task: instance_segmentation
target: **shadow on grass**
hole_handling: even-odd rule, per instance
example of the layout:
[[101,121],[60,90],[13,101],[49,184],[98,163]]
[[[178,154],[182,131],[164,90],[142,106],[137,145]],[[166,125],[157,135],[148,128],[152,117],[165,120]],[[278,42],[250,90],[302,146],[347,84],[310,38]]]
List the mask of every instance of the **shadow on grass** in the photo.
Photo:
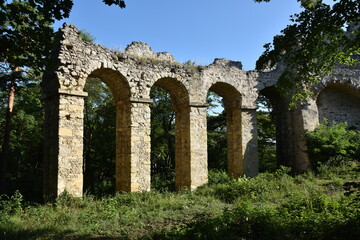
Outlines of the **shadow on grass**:
[[18,227],[12,229],[1,227],[0,228],[0,239],[3,240],[20,240],[27,239],[25,240],[40,239],[57,239],[53,236],[59,234],[59,237],[64,237],[72,233],[70,232],[72,231],[66,231],[57,233],[57,231],[53,229],[37,229],[35,230],[21,229]]
[[146,234],[137,238],[134,236],[106,236],[98,234],[82,235],[70,230],[46,229],[29,230],[16,226],[4,228],[0,226],[0,240],[7,240],[80,240],[110,240],[145,239],[149,240],[153,239],[162,240],[182,240],[187,239],[192,240],[201,239],[215,240],[219,239],[226,240],[236,240],[240,239],[259,240],[297,239],[298,240],[327,240],[331,239],[336,240],[360,239],[360,216],[356,214],[347,219],[340,220],[324,218],[319,218],[315,215],[306,217],[302,220],[297,221],[295,218],[287,219],[278,212],[253,209],[252,213],[246,209],[237,209],[233,211],[225,211],[222,216],[214,218],[207,218],[188,224],[181,228],[174,228],[169,231],[163,231],[159,229],[158,233]]
[[129,238],[115,237],[109,237],[89,235],[75,235],[74,231],[69,230],[61,231],[54,229],[38,229],[34,230],[20,229],[7,229],[0,227],[0,240],[51,240],[107,240],[126,240]]
[[256,209],[252,212],[235,210],[235,212],[229,212],[225,211],[223,215],[219,217],[206,219],[196,222],[181,229],[174,229],[170,232],[164,232],[156,235],[148,239],[167,240],[200,240],[204,239],[211,240],[215,240],[219,239],[226,240],[284,240],[290,239],[303,240],[339,240],[360,239],[360,212],[353,213],[354,215],[338,220],[332,217],[323,216],[315,214],[311,216],[304,216],[304,219],[297,219],[290,216],[289,218],[282,216],[280,212],[257,210]]

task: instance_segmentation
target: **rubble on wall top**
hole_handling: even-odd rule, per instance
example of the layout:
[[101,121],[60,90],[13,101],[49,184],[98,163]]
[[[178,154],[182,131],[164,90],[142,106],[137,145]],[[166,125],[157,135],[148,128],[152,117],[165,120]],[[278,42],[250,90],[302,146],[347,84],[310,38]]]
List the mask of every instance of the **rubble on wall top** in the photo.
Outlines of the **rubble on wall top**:
[[243,67],[241,62],[239,61],[235,61],[229,60],[225,58],[215,58],[213,63],[211,64],[217,65],[231,67],[235,67],[240,69],[241,70],[242,70],[242,66]]
[[156,58],[173,62],[175,61],[174,56],[167,52],[153,52],[150,46],[146,43],[139,41],[134,41],[126,47],[125,52],[126,55],[130,55],[139,57],[150,58]]

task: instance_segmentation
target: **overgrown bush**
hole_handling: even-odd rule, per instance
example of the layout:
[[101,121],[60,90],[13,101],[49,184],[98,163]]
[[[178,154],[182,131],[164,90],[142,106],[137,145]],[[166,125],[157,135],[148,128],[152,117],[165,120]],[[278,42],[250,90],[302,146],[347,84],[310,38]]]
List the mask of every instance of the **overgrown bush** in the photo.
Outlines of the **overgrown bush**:
[[307,132],[305,136],[308,149],[308,153],[314,169],[317,169],[320,165],[325,163],[333,165],[339,165],[345,161],[354,160],[359,160],[360,156],[360,132],[352,130],[347,129],[347,123],[337,123],[335,122],[329,123],[327,119],[324,119],[324,122],[317,127],[314,131]]
[[[17,193],[11,197],[4,196],[0,197],[0,239],[34,239],[43,240],[56,239],[60,240],[71,239],[77,240],[84,239],[173,239],[292,239],[315,239],[360,239],[360,208],[356,184],[360,178],[360,164],[354,161],[339,167],[328,167],[326,177],[310,172],[295,176],[288,175],[290,168],[282,167],[273,173],[262,173],[255,177],[242,177],[238,179],[228,178],[225,172],[210,171],[210,184],[193,191],[167,192],[161,193],[157,191],[129,193],[121,193],[100,198],[88,195],[83,198],[76,198],[66,193],[61,194],[54,204],[36,205],[24,203],[21,194]],[[342,185],[349,181],[345,190]]]
[[174,169],[168,169],[170,170],[162,173],[160,173],[152,174],[151,179],[151,189],[154,190],[161,192],[168,192],[175,191],[175,174]]
[[209,183],[210,184],[218,184],[227,183],[231,181],[232,180],[231,178],[225,171],[221,170],[214,169],[210,169],[208,173]]
[[301,239],[305,240],[312,239],[358,239],[360,235],[357,224],[359,224],[358,212],[352,210],[347,206],[343,206],[340,204],[333,205],[333,203],[321,203],[325,206],[329,205],[331,211],[324,210],[318,211],[314,211],[307,202],[300,201],[293,204],[305,206],[300,209],[287,208],[284,206],[277,207],[267,206],[254,206],[247,202],[239,204],[234,210],[226,209],[221,216],[211,219],[206,219],[190,225],[180,231],[177,230],[161,239],[232,239],[236,240],[241,239],[265,240],[276,239]]
[[16,192],[11,196],[3,195],[0,196],[0,214],[2,215],[11,214],[15,214],[20,213],[23,209],[23,198],[22,194],[18,191],[14,191]]
[[231,179],[230,177],[226,177],[226,173],[218,171],[209,173],[209,181],[211,184],[200,189],[197,193],[206,196],[212,196],[226,203],[235,203],[239,201],[255,200],[260,201],[265,200],[267,201],[276,196],[270,197],[274,193],[278,193],[286,188],[292,187],[292,180],[290,175],[287,174],[292,170],[287,167],[282,166],[274,173],[262,173],[254,178],[244,176],[237,179]]

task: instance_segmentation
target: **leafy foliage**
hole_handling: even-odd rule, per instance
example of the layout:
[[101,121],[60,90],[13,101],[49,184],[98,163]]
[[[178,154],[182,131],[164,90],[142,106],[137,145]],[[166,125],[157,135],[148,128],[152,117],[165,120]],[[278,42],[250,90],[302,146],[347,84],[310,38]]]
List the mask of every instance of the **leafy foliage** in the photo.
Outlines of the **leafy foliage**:
[[9,197],[5,195],[1,195],[0,198],[0,213],[2,214],[6,214],[10,213],[13,214],[20,213],[23,211],[23,207],[24,201],[22,194],[18,191],[15,191],[14,194]]
[[110,6],[114,4],[119,6],[121,8],[125,8],[126,6],[125,1],[121,0],[103,0],[104,3]]
[[[41,199],[42,191],[42,185],[41,181],[42,171],[43,145],[43,125],[44,119],[42,106],[40,98],[40,87],[37,81],[29,81],[18,86],[18,96],[14,103],[18,106],[13,113],[13,120],[11,136],[12,140],[9,147],[9,153],[11,161],[9,160],[7,176],[9,180],[9,192],[14,192],[16,189],[21,191],[28,199],[39,200]],[[1,126],[5,121],[4,116],[5,118],[6,105],[3,103],[0,107],[0,120]],[[0,94],[6,99],[7,95],[6,91],[0,91]],[[4,130],[2,127],[0,133],[2,136]],[[0,139],[1,145],[3,139]]]
[[115,134],[116,133],[115,128],[115,109],[112,96],[108,88],[100,79],[92,78],[88,78],[84,90],[90,95],[85,99],[84,124],[84,159],[85,163],[84,168],[84,190],[97,196],[102,196],[108,194],[114,193],[115,189]]
[[231,181],[231,177],[223,170],[217,169],[209,169],[208,176],[209,180],[209,184],[222,184],[227,183]]
[[268,99],[264,95],[259,95],[257,102],[258,109],[257,112],[258,138],[258,143],[259,165],[259,172],[268,171],[274,171],[277,169],[276,148],[276,132],[274,120],[274,117],[272,113],[272,107]]
[[68,0],[46,1],[22,1],[16,0],[9,3],[1,3],[0,20],[0,42],[2,46],[2,50],[0,54],[0,61],[9,63],[13,67],[17,66],[20,67],[30,67],[38,71],[43,70],[46,62],[44,59],[49,58],[53,45],[52,41],[53,37],[53,29],[50,25],[54,23],[55,19],[59,20],[65,17],[68,17],[72,6],[72,1]]
[[318,167],[322,163],[331,162],[334,164],[339,164],[339,161],[358,160],[360,159],[360,145],[359,141],[360,132],[355,131],[346,129],[348,123],[337,123],[335,122],[329,123],[326,118],[323,123],[318,126],[314,131],[308,132],[306,134],[306,139],[308,150],[308,152],[314,166],[314,167]]
[[344,184],[344,189],[346,190],[345,194],[346,196],[350,196],[353,195],[354,199],[352,203],[354,206],[360,208],[360,182],[356,181],[351,181]]
[[[318,3],[322,2],[322,0],[298,0],[296,1],[301,2],[302,7],[310,9],[315,7]],[[256,2],[269,2],[272,0],[253,0]]]
[[80,30],[80,35],[81,39],[85,42],[93,42],[95,41],[95,37],[90,34],[92,33],[90,33],[85,30]]
[[[311,95],[310,85],[318,82],[320,78],[331,73],[334,66],[338,64],[354,65],[358,63],[358,59],[354,56],[360,54],[360,40],[359,29],[357,25],[360,21],[360,2],[356,0],[335,0],[335,4],[332,7],[319,1],[314,1],[314,6],[292,16],[291,21],[295,23],[288,26],[283,30],[281,35],[275,36],[272,44],[265,44],[265,51],[256,63],[256,68],[260,70],[273,67],[280,63],[285,65],[285,69],[278,82],[278,87],[285,93],[292,96],[293,106],[294,104]],[[343,29],[348,26],[348,32]]]
[[291,170],[284,167],[273,173],[263,173],[254,178],[243,177],[238,180],[224,178],[227,174],[219,172],[213,173],[221,180],[192,192],[186,191],[175,193],[144,192],[140,193],[126,193],[98,199],[88,195],[83,199],[73,197],[65,193],[60,196],[54,204],[29,206],[23,200],[21,194],[17,193],[10,198],[0,197],[0,238],[13,239],[150,239],[336,239],[358,239],[360,235],[359,226],[360,220],[359,216],[360,206],[352,203],[355,199],[354,194],[346,195],[340,182],[358,180],[360,172],[353,169],[359,167],[358,163],[349,164],[340,174],[327,174],[332,178],[324,178],[318,177],[313,173],[307,173],[293,177],[287,174]]
[[211,91],[209,91],[207,98],[207,102],[209,106],[207,110],[207,127],[208,149],[208,164],[209,170],[227,170],[227,133],[226,112],[223,106],[222,97]]
[[[11,126],[13,118],[13,101],[16,92],[20,86],[25,86],[30,76],[32,81],[40,79],[33,76],[40,76],[45,69],[49,59],[51,51],[54,47],[54,34],[52,26],[55,20],[60,20],[69,16],[73,4],[73,0],[57,0],[53,1],[45,0],[18,0],[10,1],[0,0],[0,44],[1,48],[0,55],[0,89],[8,88],[8,107],[4,114],[6,117],[4,123],[5,128],[3,133],[2,146],[0,158],[0,192],[7,192],[8,170],[6,165],[16,165],[10,161],[11,157],[9,151],[13,135]],[[124,1],[106,1],[108,5],[115,4],[121,7],[125,7]],[[17,140],[23,138],[15,136]],[[40,157],[35,161],[40,161]],[[41,134],[41,131],[36,132]]]
[[153,86],[151,90],[150,95],[154,102],[151,107],[151,162],[152,188],[160,190],[175,190],[175,113],[173,110],[170,94],[160,87]]
[[[30,67],[37,71],[43,70],[53,48],[53,38],[54,34],[52,26],[55,20],[60,20],[69,17],[73,4],[73,0],[30,0],[26,1],[22,0],[16,0],[9,2],[2,0],[0,3],[0,41],[2,48],[0,55],[0,62],[7,62],[13,67]],[[117,5],[122,8],[126,7],[124,1],[114,0],[102,0],[106,5]]]
[[209,169],[218,169],[227,170],[227,137],[226,118],[225,114],[227,113],[223,112],[216,116],[208,116],[208,123],[207,127],[208,133],[208,165]]

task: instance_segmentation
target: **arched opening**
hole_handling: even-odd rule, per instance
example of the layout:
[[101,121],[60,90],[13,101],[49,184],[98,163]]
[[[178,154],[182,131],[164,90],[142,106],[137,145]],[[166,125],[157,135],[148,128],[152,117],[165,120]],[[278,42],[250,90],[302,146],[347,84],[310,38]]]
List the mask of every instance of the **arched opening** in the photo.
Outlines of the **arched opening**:
[[257,120],[258,143],[259,165],[259,172],[266,172],[264,171],[272,172],[277,169],[277,162],[276,143],[277,145],[276,136],[276,114],[273,106],[269,98],[264,95],[260,93],[256,102],[257,106],[257,112],[256,110]]
[[155,83],[151,89],[150,96],[153,100],[151,108],[151,174],[152,188],[162,191],[170,191],[181,188],[186,186],[186,175],[188,175],[186,167],[186,159],[189,159],[189,110],[189,100],[187,90],[181,83],[174,79],[170,78],[162,78]]
[[277,91],[275,87],[268,87],[261,90],[257,102],[258,110],[257,108],[259,155],[259,171],[271,171],[275,170],[277,166],[283,165],[288,166],[292,155],[292,147],[290,147],[291,132],[289,125],[291,122],[291,115],[288,106],[288,101]]
[[345,85],[337,84],[332,84],[323,89],[320,93],[317,98],[317,104],[319,116],[319,122],[322,122],[324,118],[327,118],[330,122],[334,121],[339,123],[343,122],[347,122],[349,127],[356,129],[360,129],[360,91]]
[[212,91],[208,91],[207,101],[209,105],[207,109],[207,132],[208,160],[208,171],[227,171],[227,135],[226,114],[223,103],[223,98]]
[[106,84],[98,78],[89,77],[86,81],[84,89],[89,95],[85,98],[84,107],[84,152],[83,156],[84,162],[84,192],[97,196],[101,196],[115,192],[115,173],[116,151],[116,143],[115,145],[116,135],[115,127],[116,121],[116,111],[112,94]]
[[151,110],[151,189],[162,191],[166,190],[170,191],[175,189],[175,113],[173,109],[170,94],[162,88],[154,85],[151,89],[150,96],[154,103],[150,106]]
[[130,92],[125,78],[119,73],[110,69],[98,69],[91,73],[86,82],[84,89],[90,95],[85,99],[84,120],[84,152],[83,156],[84,160],[83,168],[84,172],[84,191],[97,196],[101,196],[113,193],[117,190],[125,190],[127,189],[118,182],[123,182],[123,185],[130,184],[130,179],[124,170],[124,160],[128,157],[125,151],[124,151],[129,144],[130,106]]
[[[226,83],[219,82],[212,85],[209,90],[210,96],[212,92],[222,97],[223,112],[217,115],[219,117],[208,117],[208,130],[210,130],[208,134],[208,143],[209,153],[208,157],[209,161],[208,164],[210,167],[216,166],[223,169],[226,169],[229,175],[236,178],[244,174],[242,141],[241,100],[241,94],[232,86]],[[218,146],[220,152],[214,155],[211,151]],[[217,143],[213,138],[212,134],[216,135],[216,130],[219,138]],[[219,126],[210,121],[218,121]],[[224,141],[226,135],[226,144]],[[222,163],[226,160],[226,164]]]

